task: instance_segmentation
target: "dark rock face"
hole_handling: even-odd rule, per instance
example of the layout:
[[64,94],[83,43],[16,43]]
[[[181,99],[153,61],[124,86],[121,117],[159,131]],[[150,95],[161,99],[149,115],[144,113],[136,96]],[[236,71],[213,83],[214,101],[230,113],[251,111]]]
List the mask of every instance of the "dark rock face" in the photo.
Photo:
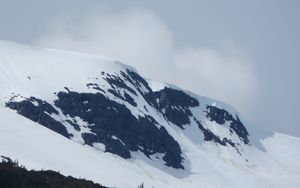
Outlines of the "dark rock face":
[[208,129],[204,128],[204,127],[195,117],[194,119],[195,121],[198,126],[198,127],[203,133],[205,142],[206,141],[212,141],[220,144],[224,146],[226,146],[227,143],[233,147],[235,147],[235,145],[230,139],[224,138],[222,139],[218,136],[213,133]]
[[211,120],[209,121],[214,121],[219,124],[221,125],[225,124],[226,121],[230,122],[230,127],[239,137],[245,144],[248,144],[249,142],[248,136],[249,134],[247,130],[243,124],[237,116],[234,118],[230,113],[223,109],[218,108],[214,106],[207,105],[206,110],[207,108],[206,114],[207,112],[207,117]]
[[[131,70],[127,69],[126,72],[126,73],[121,71],[121,75],[125,78],[124,79],[128,81],[136,87],[139,92],[143,95],[146,93],[152,92],[152,90],[149,86],[147,82],[138,74],[135,72]],[[145,89],[145,91],[142,91],[142,87],[146,88]]]
[[155,119],[149,116],[141,117],[137,118],[131,114],[131,112],[123,105],[108,99],[103,95],[99,93],[95,94],[71,92],[59,92],[57,95],[59,99],[55,101],[55,105],[61,109],[64,114],[73,117],[77,116],[90,124],[94,125],[89,127],[94,134],[82,134],[85,143],[91,145],[96,142],[103,143],[106,147],[106,151],[116,154],[124,158],[130,158],[130,151],[141,151],[147,156],[157,153],[165,153],[163,159],[166,163],[166,165],[176,168],[183,168],[182,164],[181,150],[178,143],[172,138],[164,128],[159,126]]
[[[175,168],[184,168],[183,163],[182,151],[178,143],[168,132],[163,126],[159,125],[160,120],[154,119],[151,114],[145,114],[150,108],[161,115],[163,121],[167,123],[170,122],[176,126],[180,127],[183,131],[189,126],[196,125],[203,134],[205,141],[211,141],[224,146],[230,146],[235,147],[239,153],[238,146],[239,142],[235,143],[228,137],[220,137],[204,126],[196,114],[192,113],[191,108],[199,107],[200,102],[183,91],[166,87],[162,90],[153,92],[146,81],[138,73],[128,69],[125,71],[120,71],[119,74],[112,74],[101,72],[102,79],[106,81],[110,87],[106,88],[97,84],[98,77],[94,78],[87,83],[86,87],[98,93],[83,93],[72,91],[65,86],[65,91],[59,91],[55,93],[57,100],[48,102],[33,97],[17,102],[11,100],[6,103],[6,106],[17,111],[20,114],[68,138],[73,137],[62,123],[51,117],[51,114],[62,115],[72,118],[63,120],[74,128],[74,131],[80,131],[83,127],[77,122],[75,116],[87,123],[87,127],[91,132],[81,132],[81,137],[85,144],[93,146],[94,143],[102,143],[105,147],[105,151],[115,154],[126,159],[131,157],[131,152],[141,152],[146,156],[150,158],[152,154],[164,154],[162,159],[166,165]],[[198,113],[204,113],[209,121],[215,121],[220,127],[228,121],[230,126],[230,132],[236,134],[244,144],[249,144],[248,132],[238,117],[235,117],[227,111],[213,106],[207,105],[205,110]],[[128,106],[138,108],[139,115],[133,115]],[[145,103],[141,105],[136,101],[141,101]],[[139,96],[143,100],[138,100]]]
[[148,93],[147,98],[151,104],[162,112],[170,122],[171,122],[183,129],[183,125],[191,123],[190,122],[189,117],[193,116],[189,108],[199,106],[199,103],[197,99],[193,98],[182,91],[169,88],[165,88],[161,90],[156,92]]
[[[10,101],[6,103],[6,106],[12,109],[17,111],[17,113],[22,115],[27,118],[44,126],[68,138],[70,138],[72,135],[68,133],[64,125],[63,125],[58,121],[54,120],[49,114],[58,114],[58,112],[49,104],[45,101],[32,97],[31,98],[24,100],[20,102],[14,102]],[[34,103],[36,103],[39,105],[34,105]]]
[[[146,97],[151,104],[163,113],[168,120],[182,129],[185,129],[184,125],[190,124],[190,118],[191,116],[198,126],[198,128],[202,131],[205,141],[212,141],[224,146],[228,144],[238,150],[235,143],[231,140],[227,138],[221,138],[202,125],[199,120],[194,117],[190,110],[191,107],[195,107],[199,106],[199,101],[192,97],[182,91],[169,88],[165,88],[161,90],[156,92],[150,92]],[[246,129],[238,117],[234,118],[231,114],[224,110],[213,106],[208,105],[206,108],[207,117],[210,121],[214,121],[221,126],[227,121],[230,122],[230,127],[239,137],[245,144],[249,144],[248,133]]]
[[126,90],[130,92],[135,95],[137,95],[135,91],[124,82],[125,81],[120,78],[120,77],[116,75],[106,74],[106,77],[104,78],[110,85],[113,90],[117,90],[116,88],[120,89],[121,88]]
[[115,96],[116,97],[122,100],[127,102],[133,106],[135,106],[136,108],[137,105],[133,98],[128,94],[125,92],[124,93],[124,97],[118,92],[112,89],[108,89],[108,93],[109,92]]
[[100,86],[96,83],[89,83],[85,85],[89,88],[90,88],[100,91],[104,93],[105,93],[105,91],[99,87]]

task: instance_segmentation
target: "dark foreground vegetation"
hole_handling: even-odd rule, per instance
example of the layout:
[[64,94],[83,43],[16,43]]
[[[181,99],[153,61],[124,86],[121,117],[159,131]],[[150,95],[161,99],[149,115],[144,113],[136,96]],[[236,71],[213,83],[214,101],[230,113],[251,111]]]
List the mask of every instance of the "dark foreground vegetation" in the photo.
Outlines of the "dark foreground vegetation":
[[77,179],[70,176],[65,176],[57,172],[50,170],[44,170],[38,171],[32,170],[28,171],[25,167],[19,166],[17,161],[13,161],[9,158],[1,156],[2,160],[0,164],[0,187],[3,188],[107,188],[103,186],[84,179]]

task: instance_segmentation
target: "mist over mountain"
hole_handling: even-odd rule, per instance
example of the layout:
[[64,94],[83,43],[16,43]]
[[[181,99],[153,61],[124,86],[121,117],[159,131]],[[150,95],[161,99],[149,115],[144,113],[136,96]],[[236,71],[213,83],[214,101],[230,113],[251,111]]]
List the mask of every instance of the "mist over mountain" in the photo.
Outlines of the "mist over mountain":
[[214,99],[205,97],[169,84],[161,83],[145,78],[137,72],[135,68],[124,64],[114,59],[91,54],[38,48],[0,40],[0,155],[7,156],[13,159],[18,159],[20,163],[31,169],[50,169],[75,177],[82,177],[110,187],[135,187],[143,182],[146,187],[172,188],[177,187],[193,188],[204,187],[297,187],[300,183],[300,164],[297,158],[300,153],[300,139],[279,133],[263,131],[244,122],[241,114],[230,105]]

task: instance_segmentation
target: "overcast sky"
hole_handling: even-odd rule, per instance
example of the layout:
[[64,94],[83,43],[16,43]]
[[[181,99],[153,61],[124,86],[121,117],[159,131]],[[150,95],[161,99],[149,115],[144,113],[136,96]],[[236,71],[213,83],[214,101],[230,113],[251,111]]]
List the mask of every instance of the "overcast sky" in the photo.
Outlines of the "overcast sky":
[[300,136],[299,110],[300,106],[300,75],[300,0],[254,0],[250,1],[232,0],[209,0],[205,1],[197,0],[167,0],[161,1],[117,0],[0,0],[0,40],[7,40],[40,46],[88,52],[114,57],[127,64],[133,65],[145,77],[160,81],[171,83],[205,96],[209,96],[226,102],[237,108],[249,125],[254,125],[294,135]]

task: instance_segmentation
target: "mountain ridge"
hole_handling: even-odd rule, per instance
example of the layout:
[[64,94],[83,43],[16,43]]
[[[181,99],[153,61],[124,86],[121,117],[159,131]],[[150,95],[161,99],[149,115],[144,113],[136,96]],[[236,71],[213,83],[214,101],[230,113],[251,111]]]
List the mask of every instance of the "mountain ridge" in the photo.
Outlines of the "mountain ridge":
[[[262,177],[254,178],[255,170],[260,169],[256,157],[259,156],[267,160],[264,153],[252,143],[255,136],[249,133],[238,112],[230,106],[219,101],[194,94],[168,84],[157,84],[139,75],[135,69],[110,58],[105,58],[100,56],[31,47],[12,43],[0,42],[0,85],[2,89],[0,96],[1,104],[0,108],[4,116],[20,116],[28,120],[32,124],[31,129],[36,126],[42,126],[56,134],[63,135],[62,139],[66,139],[97,152],[106,157],[108,161],[115,157],[120,165],[129,164],[129,169],[144,168],[150,169],[151,173],[144,169],[141,177],[153,179],[148,181],[155,185],[156,180],[161,187],[173,186],[181,180],[184,187],[197,187],[200,182],[196,181],[197,177],[203,180],[208,186],[217,187],[222,185],[222,180],[234,186],[239,185],[224,174],[220,168],[222,166],[235,176],[241,176],[240,172],[242,168],[250,173],[246,174],[253,179],[254,184],[259,185],[260,179],[266,178],[265,171],[269,168],[261,169]],[[203,170],[207,171],[209,175],[216,173],[218,178],[222,177],[220,182],[213,182],[210,177],[204,181]],[[168,186],[157,174],[173,179]],[[275,161],[266,163],[280,170],[280,165]],[[297,177],[298,169],[296,168],[295,174],[284,168],[287,174]],[[2,123],[9,127],[9,121],[4,117]],[[124,182],[131,183],[124,180],[116,185],[123,186]],[[198,182],[194,184],[187,183],[188,180]],[[211,157],[216,164],[209,162]],[[138,167],[134,166],[140,163],[144,164]],[[112,185],[109,181],[105,185]],[[244,181],[241,185],[247,186]],[[200,159],[209,163],[203,163]],[[161,85],[159,90],[156,86]]]

